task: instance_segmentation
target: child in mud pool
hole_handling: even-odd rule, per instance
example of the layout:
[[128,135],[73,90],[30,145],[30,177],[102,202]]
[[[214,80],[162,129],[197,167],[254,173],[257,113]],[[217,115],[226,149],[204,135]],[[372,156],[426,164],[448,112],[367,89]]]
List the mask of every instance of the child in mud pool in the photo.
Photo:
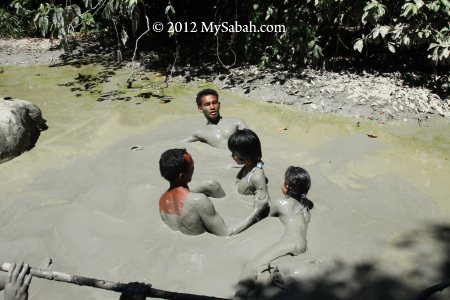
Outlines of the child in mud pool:
[[234,299],[247,299],[249,294],[254,287],[255,282],[259,273],[267,269],[267,265],[272,261],[282,256],[289,254],[294,256],[303,253],[307,250],[307,244],[306,237],[307,227],[310,220],[310,211],[314,205],[306,196],[310,188],[311,182],[309,173],[301,167],[290,166],[286,171],[281,186],[282,191],[286,198],[284,198],[269,202],[270,208],[269,216],[279,217],[285,228],[285,233],[278,242],[258,252],[252,262],[244,266],[238,285]]
[[237,131],[228,138],[228,147],[232,154],[232,158],[236,161],[236,163],[243,166],[237,175],[236,180],[238,192],[244,195],[252,195],[256,193],[256,191],[260,190],[267,193],[268,192],[267,183],[267,179],[264,172],[262,158],[261,144],[257,135],[251,129],[245,129]]

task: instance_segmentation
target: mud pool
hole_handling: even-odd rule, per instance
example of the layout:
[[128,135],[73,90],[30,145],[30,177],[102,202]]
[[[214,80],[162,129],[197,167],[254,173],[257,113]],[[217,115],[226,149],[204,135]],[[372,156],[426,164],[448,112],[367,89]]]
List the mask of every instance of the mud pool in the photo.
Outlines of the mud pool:
[[[70,83],[78,76],[103,72],[100,66],[88,65],[80,68],[66,66],[49,68],[45,66],[7,67],[0,77],[0,95],[27,100],[39,106],[49,127],[41,136],[35,148],[0,166],[0,261],[11,262],[21,259],[36,267],[46,256],[54,260],[52,269],[67,273],[120,282],[144,281],[159,289],[228,298],[232,296],[243,263],[251,259],[255,249],[276,242],[283,232],[283,225],[275,218],[265,219],[241,234],[228,238],[204,234],[196,237],[184,236],[167,228],[159,218],[158,198],[168,186],[159,174],[158,163],[160,154],[168,148],[185,147],[192,154],[195,164],[194,182],[213,177],[221,183],[227,193],[225,198],[212,201],[229,226],[250,214],[251,205],[235,192],[234,179],[237,173],[229,152],[198,143],[188,144],[181,142],[205,121],[197,111],[194,98],[197,91],[209,85],[175,83],[166,88],[160,74],[148,73],[136,89],[125,89],[129,69],[118,69],[105,82],[97,81],[93,92],[74,89]],[[382,123],[367,120],[302,113],[291,108],[244,99],[220,89],[221,115],[241,117],[260,136],[271,198],[282,197],[280,187],[282,176],[289,165],[298,165],[307,169],[313,178],[309,198],[315,203],[308,232],[308,252],[300,256],[279,258],[275,263],[283,273],[296,280],[286,290],[272,285],[268,278],[261,278],[256,298],[298,298],[300,294],[305,299],[403,299],[450,276],[450,121],[444,118],[434,119],[419,126],[415,121]],[[119,299],[116,293],[33,278],[29,299]],[[121,97],[96,101],[100,97],[113,91],[122,91]],[[431,299],[446,299],[450,294],[448,289]],[[150,98],[134,97],[148,90]],[[137,144],[142,150],[132,150]]]

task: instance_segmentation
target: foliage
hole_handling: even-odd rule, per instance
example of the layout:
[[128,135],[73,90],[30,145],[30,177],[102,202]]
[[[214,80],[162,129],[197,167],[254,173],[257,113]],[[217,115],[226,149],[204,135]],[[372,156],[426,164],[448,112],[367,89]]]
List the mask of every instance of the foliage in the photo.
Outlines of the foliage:
[[[249,57],[253,57],[262,49],[261,61],[262,65],[275,61],[287,64],[297,64],[316,65],[322,61],[341,56],[356,55],[348,50],[352,49],[366,56],[374,54],[382,56],[400,52],[407,55],[414,53],[414,49],[420,49],[433,65],[450,65],[449,46],[450,37],[449,32],[450,6],[449,0],[433,0],[429,1],[417,0],[398,1],[368,0],[363,1],[351,0],[317,0],[297,1],[285,0],[274,6],[273,1],[263,0],[253,2],[250,16],[252,21],[258,25],[270,23],[275,24],[284,24],[288,28],[287,32],[275,35],[271,38],[263,37],[258,34],[247,38],[246,52]],[[349,45],[352,40],[353,48]]]
[[[105,0],[53,1],[13,0],[9,11],[5,5],[0,5],[1,32],[14,32],[14,18],[4,16],[15,11],[16,17],[29,22],[22,22],[22,26],[32,24],[41,35],[48,37],[59,37],[63,44],[75,32],[85,33],[93,30],[108,34],[116,39],[119,47],[126,44],[129,36],[135,37],[146,30],[143,14],[147,11],[153,22],[178,22],[237,22],[247,24],[251,21],[257,28],[268,24],[285,26],[286,32],[268,33],[222,33],[217,36],[206,33],[172,32],[165,31],[159,34],[152,32],[148,35],[152,45],[160,45],[163,50],[177,57],[179,50],[191,49],[191,54],[198,54],[201,60],[205,51],[216,53],[233,50],[241,61],[259,63],[261,67],[266,67],[274,63],[280,63],[290,67],[309,65],[318,66],[342,58],[366,60],[376,58],[384,61],[389,60],[409,65],[427,62],[437,68],[447,68],[450,64],[450,35],[449,30],[450,8],[450,0],[309,0],[303,1],[291,0],[217,1],[179,0],[175,1]],[[198,43],[203,47],[192,47]]]
[[4,9],[0,8],[0,37],[14,37],[19,35],[20,34],[19,27],[16,26],[19,22],[19,18],[8,11]]
[[450,49],[449,18],[450,20],[450,2],[447,0],[433,0],[426,3],[422,0],[409,0],[404,2],[400,9],[393,4],[388,10],[385,5],[375,0],[370,1],[372,2],[366,3],[361,21],[370,32],[366,35],[362,34],[361,38],[357,39],[354,45],[355,50],[362,52],[364,45],[369,46],[372,44],[381,44],[392,53],[396,53],[397,49],[402,49],[405,51],[412,48],[424,48],[428,50],[427,56],[434,65],[450,65],[450,59],[449,53]]
[[[52,38],[56,37],[60,39],[62,45],[68,50],[67,39],[74,33],[78,31],[85,33],[95,28],[97,23],[106,20],[111,22],[110,27],[117,31],[117,23],[123,24],[124,20],[122,16],[126,15],[132,24],[132,32],[136,32],[139,24],[140,11],[138,5],[143,0],[99,0],[67,1],[64,3],[55,3],[55,1],[45,2],[37,2],[30,0],[15,0],[10,4],[16,11],[16,15],[32,16],[32,22],[34,26],[40,33],[44,37],[48,37]],[[124,36],[124,31],[122,28],[122,36]]]

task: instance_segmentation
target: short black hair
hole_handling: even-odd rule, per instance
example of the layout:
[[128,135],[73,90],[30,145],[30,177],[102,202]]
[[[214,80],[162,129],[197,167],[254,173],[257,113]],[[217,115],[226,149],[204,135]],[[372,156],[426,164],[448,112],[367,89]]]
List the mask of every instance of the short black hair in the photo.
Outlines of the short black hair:
[[219,96],[217,92],[215,90],[211,89],[204,89],[197,93],[196,100],[197,106],[201,106],[201,98],[204,96],[209,95],[213,95],[217,97],[217,100],[219,100]]
[[180,173],[187,171],[188,167],[188,163],[183,156],[187,153],[186,149],[170,149],[162,153],[161,157],[159,161],[160,173],[166,180],[171,181],[175,180]]
[[228,147],[231,152],[238,154],[241,160],[251,160],[260,161],[262,157],[261,144],[259,139],[257,135],[252,130],[248,129],[241,129],[243,130],[238,130],[228,138]]
[[305,169],[298,167],[291,166],[286,170],[285,177],[285,185],[287,186],[287,190],[286,194],[291,197],[295,199],[305,206],[309,209],[312,209],[314,205],[313,202],[306,197],[311,185],[311,181],[309,173]]

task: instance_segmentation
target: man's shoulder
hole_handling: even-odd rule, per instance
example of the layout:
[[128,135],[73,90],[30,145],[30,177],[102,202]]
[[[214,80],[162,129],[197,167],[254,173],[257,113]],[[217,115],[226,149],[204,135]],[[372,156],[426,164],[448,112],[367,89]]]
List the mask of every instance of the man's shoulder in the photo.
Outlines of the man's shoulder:
[[222,117],[221,122],[228,122],[239,123],[237,122],[241,123],[245,123],[244,122],[241,118],[237,117]]
[[203,203],[209,201],[209,202],[211,201],[205,194],[201,193],[197,193],[190,191],[186,199],[186,201],[187,201],[194,205]]
[[247,126],[244,121],[240,118],[236,117],[222,117],[222,119],[220,119],[220,121],[218,125],[227,126],[231,126],[235,127],[239,129],[247,128]]
[[213,208],[213,204],[211,200],[206,195],[202,193],[198,193],[190,192],[186,200],[185,204],[187,204],[192,207],[197,211],[208,211],[212,209]]

